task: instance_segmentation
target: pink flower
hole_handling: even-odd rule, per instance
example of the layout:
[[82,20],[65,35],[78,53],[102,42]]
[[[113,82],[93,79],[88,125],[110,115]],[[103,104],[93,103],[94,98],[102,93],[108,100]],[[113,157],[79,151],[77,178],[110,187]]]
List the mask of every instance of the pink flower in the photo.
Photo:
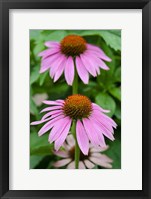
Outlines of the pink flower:
[[49,48],[38,54],[43,57],[42,58],[40,73],[42,73],[48,70],[49,70],[50,74],[50,77],[54,79],[54,82],[56,82],[64,72],[65,78],[68,84],[72,85],[74,78],[75,70],[74,61],[75,63],[77,72],[82,81],[86,84],[88,84],[89,78],[89,72],[92,76],[96,77],[99,73],[100,75],[100,68],[105,70],[109,70],[108,66],[106,65],[104,61],[111,61],[111,60],[103,51],[103,50],[98,47],[91,44],[87,44],[84,38],[80,36],[74,35],[69,35],[64,38],[61,42],[49,41],[45,42],[45,45]]
[[76,122],[76,135],[79,146],[84,155],[88,155],[89,147],[89,140],[93,146],[97,147],[99,146],[104,147],[106,146],[104,136],[108,138],[113,141],[114,140],[113,131],[113,127],[116,128],[116,124],[113,120],[102,112],[109,112],[103,109],[96,104],[91,102],[86,96],[79,95],[77,94],[70,96],[65,100],[48,101],[44,101],[44,104],[51,105],[40,112],[49,112],[44,115],[40,121],[33,122],[30,124],[35,125],[40,124],[46,122],[46,124],[39,130],[38,135],[40,136],[47,132],[51,130],[50,134],[48,139],[50,143],[55,142],[55,150],[59,150],[66,138],[68,134],[73,120],[77,121]]
[[[92,146],[91,145],[87,156],[81,153],[80,154],[79,169],[84,169],[89,168],[87,169],[92,169],[96,166],[94,165],[98,165],[105,168],[112,168],[112,167],[111,163],[114,161],[104,154],[100,153],[101,152],[106,151],[109,147],[107,146],[103,148],[99,147],[96,148]],[[64,142],[63,146],[64,150],[54,151],[54,154],[64,159],[58,161],[53,164],[53,166],[57,168],[62,167],[67,165],[67,169],[75,169],[75,163],[74,159],[75,149],[75,142],[73,137],[71,134],[67,136],[66,142]]]

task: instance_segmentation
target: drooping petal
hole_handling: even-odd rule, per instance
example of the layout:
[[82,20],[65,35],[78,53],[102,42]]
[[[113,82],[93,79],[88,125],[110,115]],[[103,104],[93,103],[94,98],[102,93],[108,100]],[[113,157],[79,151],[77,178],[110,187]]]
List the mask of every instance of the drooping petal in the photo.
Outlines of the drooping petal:
[[92,64],[88,61],[87,56],[86,56],[83,54],[81,54],[80,57],[82,61],[83,64],[87,70],[92,76],[96,77],[96,71]]
[[54,101],[48,100],[44,100],[43,103],[49,105],[62,105],[64,102],[64,100],[58,100]]
[[51,119],[52,118],[46,118],[48,119],[37,121],[31,122],[31,125],[37,125],[45,122]]
[[75,162],[73,160],[69,165],[68,163],[67,169],[75,169]]
[[83,162],[81,161],[79,161],[79,165],[78,169],[86,169],[86,168]]
[[41,65],[40,73],[42,73],[49,69],[50,67],[51,69],[52,64],[60,57],[60,53],[57,53],[52,55],[46,59],[42,60]]
[[67,135],[69,132],[71,125],[71,121],[72,123],[71,118],[70,120],[63,131],[62,132],[59,138],[57,138],[57,140],[55,142],[55,150],[58,151],[60,147],[61,147],[65,140],[67,136]]
[[84,162],[87,168],[90,169],[94,168],[95,166],[93,163],[86,159],[85,161],[84,159]]
[[56,41],[46,41],[45,44],[45,46],[52,48],[55,47],[59,47],[60,45],[60,43]]
[[45,108],[42,110],[41,110],[40,114],[41,113],[53,110],[58,110],[62,108],[62,106],[53,106]]
[[99,158],[93,157],[88,158],[91,159],[89,160],[96,164],[103,167],[108,168],[112,168],[112,165],[109,163],[108,163],[105,161]]
[[106,151],[109,147],[107,144],[105,147],[100,147],[94,148],[96,147],[91,147],[90,151],[93,152],[102,152]]
[[97,130],[98,130],[111,140],[113,141],[114,139],[112,132],[107,129],[101,122],[97,122],[97,119],[95,117],[91,117],[91,121],[93,121]]
[[43,59],[47,57],[57,53],[60,52],[60,48],[58,47],[56,47],[52,49],[47,49],[39,53],[38,56],[42,56],[43,58]]
[[67,151],[53,151],[54,154],[60,157],[67,158],[69,157],[69,155]]
[[74,78],[74,65],[73,58],[70,56],[69,56],[66,62],[65,69],[65,78],[68,84],[71,85],[72,85]]
[[66,131],[66,128],[71,120],[69,117],[66,117],[62,119],[58,122],[56,124],[51,131],[49,135],[49,142],[51,143],[59,138],[59,137],[64,131],[65,129]]
[[63,116],[63,111],[61,110],[53,110],[55,111],[51,111],[46,114],[42,117],[42,121],[43,120],[50,116],[57,114],[61,115],[62,114]]
[[106,110],[102,108],[98,105],[94,103],[92,103],[92,105],[93,109],[100,110],[98,111],[109,113],[111,111],[107,110]]
[[97,60],[99,67],[105,70],[109,70],[109,68],[101,59],[97,59]]
[[66,58],[62,53],[58,59],[55,59],[57,60],[53,62],[51,67],[50,70],[50,74],[52,75],[49,75],[53,78],[57,71],[59,66],[60,66],[60,63],[61,65],[63,61],[67,59]]
[[100,159],[104,161],[104,162],[111,163],[113,162],[113,160],[104,154],[98,153],[91,153],[91,157],[95,157]]
[[92,50],[94,52],[98,52],[100,57],[101,58],[106,61],[110,62],[111,60],[112,59],[108,57],[103,51],[103,49],[102,51],[99,47],[89,44],[87,44],[87,48],[88,50]]
[[81,121],[83,121],[84,127],[86,131],[88,137],[91,142],[94,146],[98,146],[99,145],[99,141],[98,136],[94,129],[92,124],[91,123],[89,119],[85,118]]
[[115,128],[117,127],[117,124],[113,121],[114,120],[110,118],[106,115],[96,110],[94,110],[91,115],[92,115],[98,120],[101,122],[104,121],[107,123],[108,123]]
[[97,137],[99,141],[99,146],[104,147],[106,146],[105,140],[101,130],[96,124],[92,117],[89,117],[89,119],[93,127],[95,132],[97,135]]
[[76,67],[78,74],[82,81],[86,84],[88,84],[89,79],[89,75],[88,72],[82,62],[80,58],[81,57],[76,57]]
[[57,125],[57,122],[60,122],[60,118],[61,119],[65,116],[60,115],[62,116],[58,116],[58,117],[53,119],[48,122],[39,130],[38,135],[41,136],[49,130],[55,125]]
[[92,67],[95,72],[95,76],[96,74],[96,72],[101,72],[97,70],[100,68],[99,67],[97,63],[96,65],[96,60],[90,55],[89,54],[87,55],[86,51],[83,55],[87,58],[87,62],[88,60],[90,67],[91,65],[91,69]]
[[68,159],[66,159],[60,160],[54,163],[53,166],[57,168],[60,167],[62,167],[68,164],[72,161],[69,157]]
[[66,140],[68,145],[72,147],[75,145],[75,141],[72,134],[71,134],[67,136]]
[[66,60],[67,62],[67,57],[64,56],[64,59],[61,64],[60,62],[60,65],[59,65],[57,70],[54,76],[54,82],[55,82],[59,79],[63,72],[65,68]]
[[80,120],[78,120],[76,126],[76,132],[78,144],[80,148],[83,153],[83,154],[88,155],[89,145],[89,141],[87,135],[83,126],[83,125]]

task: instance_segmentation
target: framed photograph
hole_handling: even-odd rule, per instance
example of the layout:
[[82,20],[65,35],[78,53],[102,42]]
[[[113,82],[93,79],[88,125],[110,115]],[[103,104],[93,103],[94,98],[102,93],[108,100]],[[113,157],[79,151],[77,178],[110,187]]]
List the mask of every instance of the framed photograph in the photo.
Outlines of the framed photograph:
[[0,72],[2,81],[1,88],[1,144],[1,198],[59,198],[63,197],[76,198],[134,198],[151,199],[150,182],[151,181],[149,168],[150,156],[150,127],[149,123],[150,113],[150,82],[150,34],[150,14],[151,4],[149,0],[143,1],[139,0],[131,1],[124,0],[119,2],[115,0],[101,1],[61,1],[41,0],[12,0],[1,2],[2,17],[1,22],[1,39],[2,43]]

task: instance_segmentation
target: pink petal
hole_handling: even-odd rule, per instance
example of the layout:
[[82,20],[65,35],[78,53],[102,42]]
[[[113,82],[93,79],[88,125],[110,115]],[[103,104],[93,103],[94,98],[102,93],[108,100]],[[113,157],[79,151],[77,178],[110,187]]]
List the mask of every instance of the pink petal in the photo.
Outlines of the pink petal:
[[56,73],[54,77],[54,82],[55,82],[59,79],[62,74],[64,70],[65,66],[63,63],[60,68],[59,66],[59,68]]
[[62,105],[64,102],[64,100],[55,100],[57,101],[44,100],[43,103],[49,105]]
[[69,154],[65,151],[53,151],[54,154],[60,157],[67,158],[69,157]]
[[90,169],[94,168],[95,166],[93,163],[88,160],[84,160],[84,162],[87,168]]
[[60,118],[61,119],[65,116],[60,116],[56,117],[56,118],[51,120],[48,122],[39,130],[38,135],[41,136],[42,135],[52,128],[57,122],[57,121],[60,122]]
[[111,140],[113,141],[114,139],[112,132],[111,132],[100,122],[98,123],[96,118],[92,117],[91,116],[91,121],[93,121],[95,125],[96,128],[107,137]]
[[87,44],[87,49],[90,50],[94,51],[95,53],[95,51],[99,53],[101,58],[106,61],[110,62],[111,60],[103,51],[103,50],[96,46],[89,44]]
[[75,169],[75,162],[73,160],[67,167],[67,169]]
[[44,120],[36,121],[32,122],[31,125],[37,125],[45,122],[51,119],[52,118],[48,118]]
[[86,169],[86,168],[83,162],[81,161],[79,161],[79,169]]
[[89,58],[83,54],[81,54],[80,57],[82,61],[83,64],[87,70],[91,75],[95,77],[96,75],[96,71],[92,64],[93,63],[89,63],[91,62],[87,59]]
[[42,121],[43,120],[50,116],[57,114],[62,115],[60,114],[64,115],[63,112],[63,110],[53,110],[55,111],[51,111],[46,114],[42,117]]
[[104,161],[104,162],[111,163],[113,162],[113,160],[104,154],[96,153],[91,153],[91,157],[95,157],[100,159]]
[[59,53],[57,53],[52,55],[46,59],[42,60],[41,65],[40,73],[42,73],[49,69],[50,67],[51,69],[51,65],[59,58],[61,54]]
[[61,106],[51,106],[53,107],[49,107],[45,108],[42,110],[41,110],[40,114],[41,113],[53,110],[61,109],[63,107]]
[[60,160],[54,163],[53,166],[57,168],[60,167],[62,167],[66,165],[71,162],[71,159],[70,158],[66,159]]
[[69,56],[66,62],[65,69],[65,78],[68,84],[71,85],[72,85],[74,78],[74,64],[73,59],[70,55],[70,58]]
[[106,145],[105,140],[100,128],[99,128],[91,117],[89,117],[90,121],[93,126],[94,130],[97,135],[98,141],[99,139],[99,144],[98,145],[102,147],[105,147]]
[[55,82],[59,79],[63,72],[65,68],[65,64],[67,60],[67,58],[68,57],[64,56],[64,60],[59,64],[61,65],[59,65],[54,77],[54,82]]
[[67,136],[67,135],[69,132],[71,125],[71,121],[72,123],[71,118],[69,122],[61,134],[59,138],[57,138],[57,140],[55,142],[55,149],[56,151],[59,150],[60,146],[61,147],[65,140]]
[[66,140],[68,145],[70,145],[72,148],[75,144],[75,141],[72,134],[71,134],[67,136]]
[[98,121],[102,122],[103,119],[104,123],[106,123],[104,122],[108,123],[115,128],[117,127],[117,124],[110,118],[106,115],[96,110],[94,110],[91,115],[92,115],[97,118]]
[[[93,68],[95,72],[95,75],[97,71],[98,72],[99,67],[97,63],[96,62],[96,57],[95,59],[89,54],[87,54],[86,51],[83,55],[87,58],[87,60],[89,63],[92,69]],[[99,71],[100,73],[100,70]]]
[[76,57],[76,67],[78,74],[82,81],[86,84],[88,84],[89,79],[89,75],[87,71],[80,58],[81,57]]
[[107,110],[106,110],[102,108],[98,105],[94,103],[92,103],[92,105],[93,109],[98,110],[102,112],[110,113],[109,112],[111,111]]
[[59,138],[60,134],[61,136],[62,134],[68,125],[71,120],[69,117],[66,117],[56,122],[55,125],[51,131],[49,135],[49,142],[51,143]]
[[99,147],[97,148],[93,147],[89,150],[92,152],[102,152],[106,151],[109,147],[107,144],[105,147]]
[[60,43],[55,41],[46,41],[45,44],[45,46],[53,48],[51,47],[59,47],[60,45]]
[[90,160],[91,161],[96,164],[105,168],[112,168],[112,165],[106,162],[105,161],[95,157],[91,157],[89,158]]
[[89,119],[85,118],[81,121],[83,121],[84,127],[88,136],[89,139],[94,146],[100,145],[99,144],[99,140],[97,134],[94,129],[92,124]]
[[43,56],[41,57],[45,58],[56,53],[60,52],[60,48],[58,47],[56,47],[52,49],[47,49],[39,53],[38,56]]
[[97,59],[99,67],[105,70],[109,70],[109,68],[101,59]]
[[83,154],[88,155],[89,147],[89,141],[87,135],[83,126],[80,120],[78,120],[76,126],[76,133],[78,144],[80,148],[83,153]]
[[66,58],[65,56],[61,54],[59,58],[57,59],[55,59],[57,60],[53,62],[50,69],[51,77],[53,78],[57,71],[59,66],[60,66],[60,63],[61,65],[63,61],[67,59]]

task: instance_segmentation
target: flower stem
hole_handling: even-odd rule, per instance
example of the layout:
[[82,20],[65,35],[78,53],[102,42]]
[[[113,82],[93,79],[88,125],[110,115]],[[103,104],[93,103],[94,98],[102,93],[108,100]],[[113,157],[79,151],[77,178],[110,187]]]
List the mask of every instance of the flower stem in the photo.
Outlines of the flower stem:
[[[74,136],[75,140],[75,168],[78,169],[79,165],[80,154],[80,150],[78,144],[76,136],[76,121],[73,121],[72,128],[72,132]],[[74,61],[74,65],[75,73],[74,80],[72,88],[72,94],[78,94],[78,76],[76,68],[75,59]]]
[[[78,92],[78,76],[76,68],[76,66],[74,67],[75,71],[75,74],[72,88],[72,94],[77,94]],[[75,66],[75,61],[74,64]]]

